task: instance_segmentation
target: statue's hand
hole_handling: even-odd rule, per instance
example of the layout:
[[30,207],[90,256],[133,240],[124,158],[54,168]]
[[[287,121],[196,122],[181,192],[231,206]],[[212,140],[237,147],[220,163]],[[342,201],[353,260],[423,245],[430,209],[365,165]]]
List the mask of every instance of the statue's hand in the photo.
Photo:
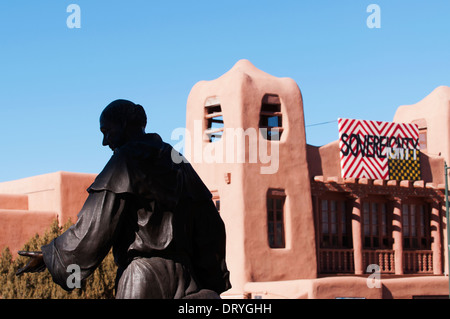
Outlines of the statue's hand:
[[33,273],[36,272],[41,272],[45,270],[46,266],[43,259],[43,253],[40,251],[19,251],[18,254],[22,256],[30,257],[31,258],[27,264],[16,272],[16,276],[18,276],[24,273],[29,272]]

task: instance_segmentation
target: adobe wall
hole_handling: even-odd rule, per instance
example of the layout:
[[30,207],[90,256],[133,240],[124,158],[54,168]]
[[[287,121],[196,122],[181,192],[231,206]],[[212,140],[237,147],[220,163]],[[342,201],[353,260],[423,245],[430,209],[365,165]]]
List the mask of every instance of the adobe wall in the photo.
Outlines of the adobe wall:
[[425,120],[427,128],[427,153],[434,156],[442,155],[449,164],[450,158],[450,87],[444,86],[440,86],[435,89],[427,96],[416,104],[410,105],[403,105],[398,108],[394,116],[394,122],[403,122],[410,123],[417,120]]
[[[277,78],[259,70],[246,60],[241,60],[229,71],[216,80],[199,82],[192,88],[187,102],[186,125],[188,131],[195,142],[202,138],[195,135],[195,121],[203,123],[205,114],[204,106],[207,99],[214,96],[218,97],[222,108],[225,131],[220,141],[211,143],[203,141],[199,143],[193,142],[185,151],[193,166],[210,190],[219,190],[222,215],[227,231],[227,259],[234,291],[241,292],[245,283],[251,281],[284,280],[302,278],[315,278],[317,273],[314,226],[313,222],[310,185],[306,155],[306,145],[302,98],[300,90],[292,79],[284,78]],[[281,101],[281,111],[283,115],[283,131],[281,140],[268,143],[270,155],[270,143],[279,145],[279,163],[250,163],[249,152],[255,145],[247,140],[245,145],[246,153],[245,163],[224,161],[220,163],[199,161],[196,155],[224,149],[232,135],[227,135],[226,128],[258,128],[262,99],[265,94],[277,94]],[[286,194],[285,211],[285,230],[286,248],[272,249],[268,246],[266,196],[269,188],[284,189]],[[274,169],[273,174],[262,174],[261,168],[269,170]],[[224,176],[230,176],[229,184]],[[258,143],[262,138],[258,132]]]
[[89,174],[62,172],[53,173],[30,177],[18,180],[0,183],[0,250],[8,245],[15,258],[15,252],[20,249],[27,241],[37,233],[41,235],[47,230],[53,221],[57,219],[60,225],[65,224],[70,218],[73,223],[77,221],[77,215],[81,209],[88,195],[86,190],[92,183],[97,175]]
[[22,249],[23,245],[30,239],[37,234],[43,235],[45,232],[56,218],[56,213],[54,212],[21,210],[0,209],[0,250],[3,250],[7,245],[15,259],[18,250]]
[[444,276],[423,276],[396,278],[379,276],[378,287],[368,274],[365,276],[337,276],[306,280],[298,280],[260,283],[246,283],[244,291],[253,297],[258,296],[264,299],[325,299],[348,298],[377,299],[407,299],[418,298],[428,296],[435,296],[444,297],[449,295],[448,277]]
[[[28,199],[28,209],[31,211],[52,211],[57,214],[60,224],[64,224],[70,217],[73,223],[76,221],[76,217],[88,195],[86,189],[91,185],[97,174],[72,173],[59,171],[54,173],[40,175],[17,180],[0,183],[0,194],[4,194],[22,196],[22,202],[25,195]],[[6,204],[0,204],[0,208],[4,205]]]
[[59,219],[61,224],[66,223],[69,217],[74,224],[77,220],[77,216],[88,196],[87,189],[94,181],[97,174],[86,174],[65,172],[61,172],[61,186],[60,190],[61,206]]
[[315,176],[319,176],[330,177],[334,176],[337,177],[341,177],[340,155],[339,142],[338,140],[325,145],[320,147],[309,145],[307,145],[307,149],[308,167],[311,178]]
[[[185,155],[208,188],[212,191],[217,191],[220,197],[221,215],[226,227],[226,257],[227,265],[230,271],[230,279],[233,287],[226,294],[242,293],[243,285],[248,279],[244,244],[245,240],[244,225],[244,210],[245,212],[243,193],[243,173],[242,166],[223,161],[220,165],[203,159],[206,144],[202,140],[202,134],[205,129],[204,124],[204,106],[208,97],[219,96],[223,110],[227,106],[241,106],[242,94],[239,83],[225,77],[224,84],[211,87],[211,82],[201,81],[195,84],[188,96],[186,114],[186,127],[192,140],[185,140]],[[230,112],[224,112],[223,119],[228,127],[242,127],[241,117]],[[224,139],[207,145],[220,149],[224,146]],[[236,94],[228,94],[231,89]],[[224,179],[229,176],[229,183]],[[199,134],[196,126],[200,127]]]
[[[268,168],[268,164],[253,165],[249,163],[243,165],[245,228],[245,252],[247,260],[248,273],[250,281],[286,280],[304,278],[315,278],[317,274],[315,235],[311,199],[310,180],[308,171],[302,95],[296,82],[289,78],[277,78],[259,70],[252,66],[244,70],[248,75],[242,83],[243,107],[241,113],[244,128],[253,127],[258,127],[262,99],[265,94],[277,94],[281,100],[282,124],[284,130],[280,141],[272,141],[267,144],[277,144],[279,150],[278,169],[268,174],[262,173],[262,168]],[[267,225],[267,213],[266,198],[268,189],[283,189],[286,194],[284,217],[286,247],[281,249],[270,248],[268,244]],[[271,165],[276,166],[272,161]]]
[[437,185],[445,183],[444,176],[445,178],[444,171],[444,157],[430,155],[420,152],[421,174],[421,178],[424,182],[429,183],[427,182],[433,183]]
[[0,209],[11,209],[24,210],[28,210],[28,196],[26,195],[14,194],[0,194]]
[[17,180],[0,183],[0,194],[7,194],[26,195],[28,198],[28,209],[32,211],[49,211],[60,212],[60,179],[61,173],[58,172],[53,173],[29,177]]

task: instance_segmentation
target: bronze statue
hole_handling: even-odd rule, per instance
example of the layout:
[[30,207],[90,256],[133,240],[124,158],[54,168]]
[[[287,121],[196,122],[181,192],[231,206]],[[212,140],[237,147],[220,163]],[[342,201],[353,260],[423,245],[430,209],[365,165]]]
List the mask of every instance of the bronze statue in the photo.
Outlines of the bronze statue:
[[116,279],[116,298],[218,298],[220,293],[230,289],[229,274],[225,261],[225,226],[212,200],[211,194],[187,160],[174,164],[172,157],[173,148],[162,140],[158,134],[145,133],[147,118],[142,106],[126,100],[116,100],[105,108],[100,117],[100,129],[104,136],[103,145],[113,149],[113,155],[102,171],[88,189],[89,195],[78,216],[77,222],[61,235],[43,247],[41,252],[18,252],[31,258],[27,265],[16,274],[49,270],[54,281],[66,290],[72,290],[67,284],[67,267],[72,264],[79,265],[82,280],[90,276],[112,247],[115,261],[118,267]]

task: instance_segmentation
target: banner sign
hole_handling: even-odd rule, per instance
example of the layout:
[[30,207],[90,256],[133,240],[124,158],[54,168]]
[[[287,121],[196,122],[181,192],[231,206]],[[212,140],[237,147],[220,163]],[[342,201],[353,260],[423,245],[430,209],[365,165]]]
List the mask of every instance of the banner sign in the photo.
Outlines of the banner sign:
[[341,164],[341,172],[343,178],[362,178],[392,180],[421,180],[420,165],[419,136],[418,126],[413,124],[347,119],[338,119],[339,135],[339,141]]

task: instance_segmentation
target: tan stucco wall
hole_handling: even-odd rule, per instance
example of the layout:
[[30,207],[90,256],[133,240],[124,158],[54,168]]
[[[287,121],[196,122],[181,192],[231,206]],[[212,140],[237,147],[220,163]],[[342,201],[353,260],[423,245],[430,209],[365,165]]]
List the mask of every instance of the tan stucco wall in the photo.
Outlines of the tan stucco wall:
[[[221,105],[225,128],[258,128],[262,99],[265,94],[276,94],[280,97],[284,131],[280,141],[271,141],[279,146],[279,166],[274,174],[261,174],[261,167],[268,167],[270,164],[244,162],[246,163],[208,163],[195,161],[195,148],[223,147],[229,137],[225,132],[220,141],[212,143],[197,140],[186,152],[196,170],[211,190],[218,190],[221,203],[221,209],[227,232],[227,262],[230,269],[233,288],[231,292],[241,293],[245,283],[251,281],[286,280],[300,278],[313,278],[317,276],[315,245],[310,186],[307,163],[303,107],[300,89],[292,79],[275,77],[259,70],[246,60],[241,60],[229,71],[216,80],[199,82],[192,89],[187,102],[186,125],[188,130],[194,138],[194,121],[203,121],[205,100],[209,97],[218,96]],[[272,249],[268,246],[266,195],[269,188],[284,189],[286,194],[285,211],[285,228],[286,248]],[[227,172],[231,174],[231,182],[227,184],[224,177]],[[250,150],[248,142],[245,149]],[[258,142],[261,137],[258,133]]]
[[14,194],[0,194],[0,209],[9,209],[24,210],[28,210],[28,196],[26,195]]
[[411,105],[403,105],[398,108],[394,116],[394,122],[402,122],[411,123],[416,120],[425,119],[427,127],[427,153],[433,156],[437,156],[441,154],[449,164],[450,156],[450,87],[444,86],[439,86],[423,99],[415,104]]
[[423,276],[396,278],[381,276],[379,278],[379,286],[374,285],[375,282],[368,276],[339,276],[314,279],[283,281],[276,282],[252,283],[245,284],[245,293],[259,296],[265,299],[325,299],[348,298],[381,299],[409,299],[427,296],[435,296],[444,297],[449,295],[448,277],[444,276]]
[[8,246],[14,254],[18,250],[33,236],[37,233],[42,235],[48,228],[51,224],[53,220],[57,219],[61,225],[67,222],[70,217],[72,222],[76,222],[78,213],[81,209],[88,195],[86,190],[94,180],[96,175],[92,174],[61,172],[53,173],[30,177],[18,180],[0,183],[0,249]]
[[37,234],[43,235],[44,233],[56,218],[56,213],[54,212],[19,210],[12,210],[0,209],[0,251],[6,247],[10,249],[14,259],[18,250],[22,249],[22,246],[30,239]]

